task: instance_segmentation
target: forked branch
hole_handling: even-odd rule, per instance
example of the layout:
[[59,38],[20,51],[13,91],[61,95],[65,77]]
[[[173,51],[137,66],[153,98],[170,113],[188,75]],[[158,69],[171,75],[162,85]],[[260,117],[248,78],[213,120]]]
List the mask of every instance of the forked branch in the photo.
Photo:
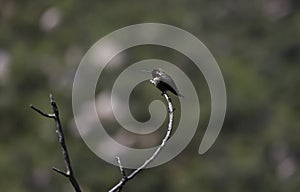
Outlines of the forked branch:
[[73,187],[76,192],[81,192],[80,186],[79,185],[75,177],[71,164],[70,158],[68,152],[67,146],[65,140],[64,135],[61,124],[59,116],[59,113],[57,105],[51,93],[50,96],[50,100],[53,112],[54,113],[50,114],[44,112],[37,108],[32,105],[29,106],[34,110],[43,116],[49,118],[53,118],[55,122],[56,128],[56,132],[58,136],[58,140],[62,151],[62,153],[66,167],[66,172],[54,167],[52,169],[56,172],[68,178]]
[[132,179],[146,167],[151,162],[156,158],[161,150],[165,145],[167,141],[170,137],[172,131],[173,125],[173,116],[174,110],[171,99],[167,93],[163,93],[162,95],[164,96],[168,104],[168,109],[169,119],[168,128],[166,134],[161,143],[154,153],[139,167],[130,174],[131,175],[126,176],[125,172],[121,163],[121,161],[119,157],[116,157],[120,169],[121,175],[122,176],[119,182],[114,187],[109,190],[109,192],[121,191],[123,187],[128,181]]
[[[68,178],[73,187],[76,192],[81,192],[80,186],[77,181],[72,168],[70,159],[62,128],[59,116],[59,113],[57,105],[52,95],[50,93],[50,100],[53,112],[53,113],[48,114],[37,108],[32,105],[29,106],[35,111],[41,115],[45,117],[54,119],[56,127],[56,132],[58,136],[58,140],[61,148],[64,160],[66,167],[66,172],[61,170],[54,167],[52,169],[56,172]],[[122,165],[119,157],[116,156],[119,167],[121,175],[120,181],[114,187],[109,190],[109,192],[121,191],[123,187],[128,181],[132,179],[152,162],[158,155],[161,150],[166,144],[167,141],[170,137],[172,131],[173,125],[173,116],[174,110],[171,99],[167,93],[161,94],[164,96],[168,104],[168,108],[169,120],[168,126],[166,134],[158,148],[155,151],[148,159],[146,159],[144,163],[130,174],[126,175],[125,171]]]

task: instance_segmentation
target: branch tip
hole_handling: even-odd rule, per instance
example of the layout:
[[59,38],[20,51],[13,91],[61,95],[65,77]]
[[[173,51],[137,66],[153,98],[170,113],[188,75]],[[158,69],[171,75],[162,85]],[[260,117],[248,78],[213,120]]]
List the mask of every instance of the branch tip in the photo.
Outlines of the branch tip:
[[55,167],[52,167],[52,170],[66,177],[70,177],[71,176],[67,173],[66,173],[63,171]]
[[30,108],[32,109],[41,115],[46,117],[49,118],[55,118],[54,114],[50,114],[46,113],[34,106],[35,105],[30,104]]
[[116,156],[117,162],[119,166],[120,171],[122,176],[122,178],[126,179],[126,174],[121,163],[121,161],[119,157],[120,156]]

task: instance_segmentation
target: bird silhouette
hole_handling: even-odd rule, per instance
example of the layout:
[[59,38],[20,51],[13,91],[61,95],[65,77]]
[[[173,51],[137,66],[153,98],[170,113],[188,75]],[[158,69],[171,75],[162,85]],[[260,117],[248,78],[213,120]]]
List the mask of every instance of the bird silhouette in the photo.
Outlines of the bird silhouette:
[[160,90],[162,91],[162,94],[166,92],[167,91],[169,91],[178,96],[183,97],[183,95],[179,93],[179,92],[175,83],[171,77],[167,74],[160,68],[152,70],[151,75],[152,73],[152,79],[149,81],[153,84]]

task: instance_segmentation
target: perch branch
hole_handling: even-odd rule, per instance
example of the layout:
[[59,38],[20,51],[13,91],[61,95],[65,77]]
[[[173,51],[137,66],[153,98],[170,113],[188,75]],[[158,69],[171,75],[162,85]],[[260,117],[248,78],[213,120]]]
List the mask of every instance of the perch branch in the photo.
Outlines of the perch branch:
[[155,159],[161,150],[165,145],[167,141],[170,137],[172,131],[173,125],[173,114],[174,110],[171,99],[167,93],[163,93],[162,95],[164,96],[168,104],[168,108],[169,118],[168,128],[166,134],[161,143],[154,153],[139,167],[130,174],[127,177],[125,173],[119,157],[116,157],[120,169],[121,175],[122,176],[120,181],[114,187],[109,190],[109,192],[121,191],[123,187],[127,182],[128,181],[132,179],[139,173],[151,162]]
[[56,172],[68,178],[71,183],[73,187],[76,192],[81,192],[80,186],[79,185],[75,177],[71,164],[70,158],[68,153],[67,146],[65,140],[64,135],[61,124],[59,116],[59,113],[57,105],[51,93],[50,95],[50,100],[53,112],[54,113],[50,114],[44,112],[37,108],[32,105],[30,105],[31,108],[38,113],[48,118],[53,118],[55,122],[56,128],[56,132],[58,136],[58,140],[61,147],[62,152],[67,171],[65,172],[61,170],[54,167],[52,169]]

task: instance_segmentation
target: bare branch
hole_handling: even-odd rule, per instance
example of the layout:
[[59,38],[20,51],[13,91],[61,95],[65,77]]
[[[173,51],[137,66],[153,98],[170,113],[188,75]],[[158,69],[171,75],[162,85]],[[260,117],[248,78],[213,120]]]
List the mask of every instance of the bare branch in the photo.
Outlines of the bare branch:
[[61,170],[55,167],[52,167],[52,170],[66,177],[68,177],[68,174]]
[[117,159],[121,173],[122,177],[118,184],[116,184],[113,188],[108,191],[110,192],[121,191],[126,182],[132,179],[140,172],[150,163],[156,158],[161,150],[165,145],[167,141],[170,137],[173,127],[173,116],[174,110],[171,99],[167,93],[165,91],[162,95],[164,96],[167,101],[168,105],[169,120],[168,127],[166,134],[162,141],[160,145],[156,150],[140,167],[133,171],[130,175],[126,176],[124,171],[119,157],[117,157]]
[[76,192],[81,192],[80,186],[79,185],[75,177],[71,164],[70,158],[68,153],[67,146],[65,140],[64,135],[61,124],[59,116],[59,111],[56,103],[51,93],[50,96],[50,100],[53,112],[53,114],[49,114],[44,112],[37,108],[32,105],[29,106],[35,111],[44,116],[48,118],[53,118],[55,122],[56,128],[56,132],[58,136],[58,140],[61,147],[62,152],[66,167],[67,171],[66,172],[62,171],[61,170],[54,167],[52,169],[56,172],[68,178],[71,183],[73,187]]
[[122,177],[126,177],[126,174],[121,163],[121,161],[119,157],[117,156],[116,158],[119,166]]
[[44,112],[32,105],[30,105],[31,108],[43,116],[47,117],[48,118],[55,118],[55,115],[53,114],[44,113]]

